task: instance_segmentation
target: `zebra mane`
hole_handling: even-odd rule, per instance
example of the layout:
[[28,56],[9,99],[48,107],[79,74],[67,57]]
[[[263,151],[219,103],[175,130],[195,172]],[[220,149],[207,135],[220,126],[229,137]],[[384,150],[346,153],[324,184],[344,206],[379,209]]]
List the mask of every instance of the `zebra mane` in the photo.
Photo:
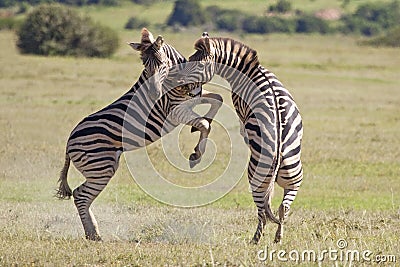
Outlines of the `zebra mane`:
[[[231,38],[223,37],[211,37],[213,38],[209,38],[210,43],[213,43],[215,48],[218,50],[219,47],[226,47],[226,44],[229,42],[231,46],[232,47],[236,46],[240,46],[242,50],[246,50],[246,54],[249,55],[248,60],[252,62],[259,64],[258,55],[257,56],[257,51],[253,49],[247,45],[239,41],[237,41]],[[209,49],[204,39],[206,38],[200,38],[195,44],[195,49],[199,51],[205,51]]]

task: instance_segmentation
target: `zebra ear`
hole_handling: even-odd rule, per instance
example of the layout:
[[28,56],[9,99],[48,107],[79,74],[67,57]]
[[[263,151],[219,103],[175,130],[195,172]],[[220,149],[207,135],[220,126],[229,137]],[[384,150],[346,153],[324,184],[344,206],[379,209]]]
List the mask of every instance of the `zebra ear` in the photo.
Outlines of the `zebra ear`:
[[157,49],[159,50],[160,49],[164,42],[164,40],[162,36],[160,35],[159,35],[154,43],[155,44]]
[[134,50],[138,51],[142,51],[143,46],[142,45],[141,43],[137,43],[131,42],[132,43],[128,43]]
[[204,37],[204,39],[206,47],[207,53],[209,54],[211,50],[210,47],[210,43],[208,35],[206,36],[208,37]]
[[151,32],[149,31],[145,28],[143,28],[141,32],[141,43],[146,45],[147,43],[147,45],[153,43],[155,40]]
[[201,37],[204,38],[208,37],[206,38],[208,38],[209,36],[208,32],[203,32]]
[[200,38],[195,44],[195,48],[196,50],[205,52],[206,54],[210,54],[211,49],[210,46],[209,38],[207,37],[203,37],[205,38]]

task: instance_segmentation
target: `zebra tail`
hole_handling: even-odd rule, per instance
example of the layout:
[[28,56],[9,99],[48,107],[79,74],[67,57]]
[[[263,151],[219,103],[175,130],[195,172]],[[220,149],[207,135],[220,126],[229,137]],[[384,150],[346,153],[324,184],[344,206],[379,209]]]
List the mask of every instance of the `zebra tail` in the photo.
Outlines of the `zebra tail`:
[[271,203],[274,190],[275,180],[276,179],[272,179],[267,190],[267,192],[265,202],[265,211],[267,218],[268,219],[277,224],[280,224],[280,222],[274,215],[271,209]]
[[281,153],[278,153],[277,161],[275,165],[276,165],[274,171],[274,175],[273,175],[269,185],[267,191],[265,202],[265,210],[267,218],[273,222],[277,224],[281,224],[280,220],[277,219],[274,215],[271,209],[271,205],[274,189],[275,182],[277,177],[280,166],[281,160]]
[[65,157],[65,161],[64,166],[61,172],[60,177],[58,181],[60,183],[56,193],[55,196],[56,197],[59,199],[70,199],[70,198],[72,195],[72,191],[69,185],[68,186],[67,175],[70,164],[70,158],[68,154],[66,153]]
[[[276,118],[277,118],[276,122],[277,132],[277,154],[275,166],[273,175],[269,185],[267,191],[265,202],[265,209],[267,218],[273,222],[279,224],[280,226],[281,222],[274,215],[271,209],[271,203],[274,190],[275,181],[276,181],[281,163],[282,159],[282,153],[281,155],[282,147],[282,143],[281,136],[282,138],[281,125],[281,120],[280,113],[278,109],[278,105],[276,97],[274,97],[275,107]],[[273,90],[272,82],[271,84],[268,78],[268,81],[270,85],[272,90]]]

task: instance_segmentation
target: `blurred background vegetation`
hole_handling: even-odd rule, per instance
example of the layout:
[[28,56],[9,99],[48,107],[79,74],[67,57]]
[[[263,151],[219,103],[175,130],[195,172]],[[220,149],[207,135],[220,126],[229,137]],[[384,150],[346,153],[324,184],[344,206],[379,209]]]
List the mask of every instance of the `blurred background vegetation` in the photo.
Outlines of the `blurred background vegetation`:
[[[189,0],[89,0],[0,0],[0,29],[14,29],[18,35],[17,44],[21,52],[48,55],[63,55],[108,57],[116,51],[118,42],[118,31],[136,29],[144,27],[170,28],[178,32],[197,27],[208,31],[231,32],[242,34],[252,33],[259,34],[281,33],[292,34],[298,33],[315,34],[337,34],[366,37],[359,44],[367,45],[400,47],[400,4],[399,0],[377,1],[361,1],[339,0],[335,1],[315,0],[294,1],[284,0],[258,1],[254,0],[245,2],[234,0],[229,1]],[[123,20],[123,25],[114,26],[112,21],[93,22],[89,17],[100,19],[99,14],[114,13],[116,22]],[[51,19],[49,23],[39,18]],[[112,28],[106,27],[100,24],[106,24]],[[48,18],[49,13],[55,14]],[[154,13],[149,10],[159,10]],[[121,13],[122,8],[127,11]]]
[[[398,254],[400,226],[400,148],[400,106],[399,87],[400,60],[398,48],[374,46],[399,46],[400,31],[395,22],[398,18],[398,2],[391,0],[298,0],[294,1],[262,0],[193,1],[153,0],[64,3],[5,2],[0,0],[0,60],[0,248],[0,266],[157,266],[161,264],[173,266],[256,266],[260,265],[283,266],[280,262],[261,263],[257,259],[257,251],[266,247],[279,251],[336,248],[339,237],[347,240],[349,251],[367,249],[376,253]],[[257,223],[257,211],[249,192],[246,174],[229,194],[208,206],[194,209],[180,209],[161,204],[147,195],[133,179],[123,157],[117,173],[93,205],[105,243],[84,242],[80,219],[72,201],[56,201],[53,197],[64,157],[66,140],[74,126],[84,117],[106,106],[126,92],[144,69],[139,55],[125,43],[140,40],[140,30],[144,25],[155,35],[162,34],[166,40],[186,56],[193,54],[193,44],[205,30],[212,36],[230,37],[242,41],[257,50],[261,64],[275,73],[291,92],[301,110],[305,129],[302,153],[305,177],[286,227],[283,244],[272,244],[276,228],[270,223],[266,228],[266,233],[259,246],[249,246],[249,241]],[[224,169],[230,146],[225,130],[216,123],[209,137],[219,150],[211,169]],[[173,168],[163,153],[162,142],[157,142],[145,148],[158,170],[163,174]],[[181,131],[179,146],[183,155],[190,155],[197,140],[187,127]],[[200,183],[215,176],[202,172],[196,180],[170,175],[166,178],[183,186]],[[208,84],[203,88],[223,95],[225,103],[232,108],[231,92],[213,84]],[[22,36],[27,36],[33,46],[42,41],[36,50],[41,56],[23,54]],[[102,36],[119,48],[114,52],[95,59],[95,51],[107,43]],[[69,172],[70,185],[73,189],[83,182],[83,177],[72,165]],[[272,207],[277,211],[283,191],[277,185]],[[331,266],[332,260],[319,263],[299,262],[297,266]],[[24,35],[40,28],[39,34]],[[189,19],[195,14],[199,22]],[[33,23],[37,13],[38,25]],[[104,32],[96,28],[108,27]]]

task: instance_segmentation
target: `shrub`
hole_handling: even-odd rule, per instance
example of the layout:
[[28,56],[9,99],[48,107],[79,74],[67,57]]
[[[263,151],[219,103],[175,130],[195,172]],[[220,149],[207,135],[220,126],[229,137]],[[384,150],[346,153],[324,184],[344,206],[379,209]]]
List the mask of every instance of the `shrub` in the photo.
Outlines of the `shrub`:
[[278,1],[275,5],[271,5],[269,8],[270,13],[271,12],[284,13],[289,12],[292,8],[291,3],[292,5],[291,1],[287,0],[278,0]]
[[153,4],[159,0],[130,0],[134,3],[141,5],[149,6]]
[[178,24],[185,26],[193,26],[200,25],[204,24],[206,20],[204,12],[199,3],[198,0],[176,0],[173,11],[167,22],[168,25],[172,26]]
[[83,5],[97,5],[112,6],[116,6],[120,4],[120,0],[86,0]]
[[279,17],[262,17],[259,22],[260,24],[264,24],[266,29],[266,33],[281,32],[288,33],[292,33],[295,31],[296,25],[294,20],[290,19],[286,19]]
[[212,6],[207,6],[205,9],[205,15],[207,19],[212,19],[216,18],[220,15],[224,13],[226,10],[221,8],[221,7],[214,5],[210,5]]
[[386,34],[383,36],[376,37],[370,40],[368,40],[364,42],[361,43],[365,45],[379,46],[398,47],[400,47],[400,27],[397,27],[390,31]]
[[260,33],[261,31],[259,27],[258,17],[254,16],[247,16],[243,21],[242,25],[242,29],[246,32],[251,33]]
[[330,28],[328,22],[320,18],[318,18],[314,16],[309,15],[306,15],[299,17],[296,22],[296,32],[301,33],[314,33],[312,32],[320,33],[324,34],[330,32]]
[[344,33],[356,33],[365,35],[369,36],[376,35],[380,33],[384,30],[392,28],[400,25],[400,4],[398,1],[394,1],[390,3],[369,3],[361,5],[357,8],[354,14],[346,16],[342,18],[343,25],[340,30]]
[[17,45],[22,53],[27,53],[43,55],[66,55],[96,57],[106,57],[111,55],[118,47],[118,35],[111,29],[92,22],[89,18],[80,16],[71,9],[58,5],[40,5],[32,12],[27,17],[19,29]]
[[364,20],[374,22],[378,24],[383,28],[386,29],[399,25],[400,21],[400,6],[399,2],[395,1],[391,3],[370,3],[359,6],[356,11],[354,15],[356,17],[364,19]]
[[239,30],[242,28],[242,21],[244,18],[244,14],[237,10],[221,10],[218,15],[213,18],[216,18],[215,23],[217,28],[223,30],[230,31],[230,32],[234,31]]
[[15,4],[16,4],[14,0],[0,0],[0,8],[9,7]]
[[31,5],[45,4],[52,3],[58,3],[70,5],[79,6],[97,4],[105,5],[110,6],[118,5],[119,4],[121,0],[0,0],[0,7],[9,7],[23,4],[24,3]]
[[368,36],[376,35],[382,32],[383,30],[381,26],[379,24],[372,21],[369,21],[359,17],[351,16],[346,16],[341,20],[344,24],[340,29],[343,33],[347,34],[352,33],[356,34],[360,34]]
[[294,32],[296,26],[294,20],[286,19],[278,17],[264,17],[248,16],[243,21],[242,27],[244,31],[251,33],[258,33],[265,34],[263,33],[284,32],[289,33]]
[[136,17],[130,17],[125,25],[125,29],[139,29],[147,26],[148,24],[148,22],[144,20],[142,20]]

